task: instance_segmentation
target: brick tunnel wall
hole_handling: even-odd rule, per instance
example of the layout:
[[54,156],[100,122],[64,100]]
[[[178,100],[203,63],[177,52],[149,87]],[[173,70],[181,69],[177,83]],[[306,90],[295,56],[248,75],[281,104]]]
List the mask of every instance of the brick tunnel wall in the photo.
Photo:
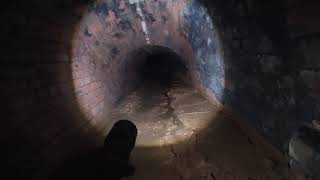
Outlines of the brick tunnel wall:
[[[147,45],[146,34],[142,31],[138,20],[127,32],[127,24],[121,22],[110,10],[110,14],[105,12],[105,5],[115,5],[117,9],[122,5],[115,1],[104,1],[110,4],[84,1],[49,1],[44,2],[35,0],[26,2],[12,2],[1,7],[1,21],[3,28],[1,35],[3,41],[2,45],[1,78],[2,82],[3,116],[1,131],[1,141],[4,146],[1,153],[3,161],[3,168],[11,175],[21,175],[27,178],[30,174],[32,179],[43,179],[62,161],[88,150],[103,142],[104,129],[99,129],[105,122],[103,118],[105,114],[119,98],[129,92],[136,79],[132,76],[129,65],[123,62],[130,54],[131,50]],[[162,20],[155,23],[150,30],[157,33],[154,45],[160,45],[171,48],[180,54],[189,68],[194,68],[192,48],[187,41],[185,33],[180,33],[173,29],[171,35],[166,31],[157,31],[159,25],[178,29],[175,25],[180,25],[170,12],[177,13],[174,8],[183,8],[178,5],[170,9],[169,13],[170,17],[162,16]],[[127,9],[135,18],[134,9]],[[149,17],[145,21],[152,23],[153,19]],[[154,4],[155,11],[161,6]],[[129,7],[129,1],[124,4]],[[163,25],[163,21],[169,22]]]
[[[19,172],[27,179],[30,172],[40,172],[35,176],[40,176],[51,166],[61,159],[69,156],[74,152],[85,150],[85,147],[92,147],[97,143],[96,130],[84,122],[85,114],[81,112],[76,99],[73,82],[83,83],[86,77],[85,70],[73,77],[70,68],[71,64],[70,57],[71,46],[70,42],[79,19],[82,15],[81,3],[75,6],[71,1],[29,1],[4,4],[1,8],[1,20],[2,26],[1,37],[3,41],[1,54],[2,58],[1,63],[2,98],[3,108],[1,132],[1,141],[2,145],[1,153],[2,165],[5,169],[12,169],[18,176]],[[91,81],[85,87],[88,93],[84,97],[95,103],[90,106],[93,112],[100,108],[99,84]]]
[[[1,149],[5,165],[9,165],[23,173],[34,172],[39,179],[61,160],[99,144],[102,138],[98,123],[103,123],[103,114],[123,95],[130,91],[131,86],[125,83],[131,81],[125,80],[126,75],[119,73],[124,70],[122,61],[131,50],[146,44],[146,33],[139,33],[138,21],[126,32],[128,24],[119,22],[116,13],[106,13],[103,6],[93,6],[94,2],[69,0],[65,1],[49,0],[45,2],[35,0],[9,4],[1,6],[1,23],[3,27],[0,35],[2,39],[1,70],[3,111],[1,131],[1,141],[5,148]],[[241,115],[247,124],[256,129],[273,144],[282,150],[286,148],[286,144],[293,131],[302,123],[311,119],[309,108],[313,105],[305,95],[304,87],[294,73],[288,51],[289,36],[287,32],[284,5],[278,1],[269,1],[265,3],[258,1],[247,1],[243,0],[227,1],[199,1],[201,6],[194,9],[191,5],[186,18],[186,26],[175,26],[182,20],[174,13],[156,15],[162,20],[156,21],[149,16],[146,21],[151,24],[149,30],[159,38],[151,44],[162,45],[175,50],[185,61],[192,74],[195,85],[211,100],[218,100]],[[219,41],[211,43],[215,38],[209,40],[207,35],[211,27],[205,12],[208,12],[218,30],[217,34],[209,35],[221,37],[222,50],[209,44],[220,45]],[[174,12],[182,6],[177,3],[171,6],[146,4],[153,9],[170,7],[168,12]],[[119,34],[117,30],[112,30],[117,23],[124,34]],[[112,38],[105,36],[101,28],[112,34]],[[170,31],[158,31],[162,25]],[[94,13],[102,16],[87,16],[88,13]],[[198,34],[207,34],[203,37],[195,38]],[[301,75],[310,74],[308,69],[306,74],[303,70]],[[314,78],[310,86],[314,87],[315,81]],[[107,61],[109,57],[118,61]],[[207,7],[207,11],[203,11],[203,7]],[[99,24],[102,19],[105,24]],[[196,28],[202,24],[203,28]],[[115,41],[118,47],[113,46]]]

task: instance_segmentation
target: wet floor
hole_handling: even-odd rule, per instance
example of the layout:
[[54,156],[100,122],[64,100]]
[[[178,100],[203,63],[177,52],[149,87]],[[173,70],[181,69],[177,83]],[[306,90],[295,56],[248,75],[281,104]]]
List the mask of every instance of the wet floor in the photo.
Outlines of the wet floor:
[[108,126],[110,128],[115,121],[121,119],[128,119],[134,122],[138,129],[138,135],[136,147],[132,153],[131,160],[136,169],[135,175],[127,179],[138,180],[163,180],[165,179],[172,180],[278,180],[293,179],[288,171],[287,161],[269,145],[248,132],[217,104],[212,104],[207,100],[196,90],[186,85],[180,84],[174,84],[169,87],[165,87],[158,85],[152,85],[146,86],[137,90],[122,100],[111,112],[108,116],[111,122]]

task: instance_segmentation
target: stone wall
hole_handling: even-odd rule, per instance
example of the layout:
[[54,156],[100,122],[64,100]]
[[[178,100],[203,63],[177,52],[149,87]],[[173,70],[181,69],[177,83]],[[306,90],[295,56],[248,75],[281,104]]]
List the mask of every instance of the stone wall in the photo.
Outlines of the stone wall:
[[[209,11],[217,27],[219,33],[222,40],[224,61],[224,80],[223,95],[218,99],[240,114],[248,125],[256,129],[274,145],[278,147],[281,151],[286,151],[290,135],[299,127],[300,123],[305,122],[308,118],[305,113],[308,108],[309,103],[303,97],[304,92],[301,90],[297,75],[291,71],[291,61],[288,56],[288,38],[286,22],[286,13],[284,4],[280,1],[271,1],[265,2],[255,1],[238,0],[234,1],[203,1],[206,7],[212,7]],[[215,87],[207,87],[215,93]],[[215,77],[213,74],[209,77]]]
[[293,135],[290,141],[289,148],[289,154],[291,158],[291,167],[297,171],[302,171],[306,173],[310,179],[319,179],[320,177],[319,171],[320,165],[319,157],[320,153],[319,142],[320,134],[319,117],[320,113],[319,104],[319,73],[320,35],[319,37],[320,27],[318,22],[320,17],[318,10],[320,7],[320,3],[317,1],[310,1],[306,2],[298,0],[291,0],[287,2],[288,16],[287,14],[287,19],[290,41],[290,50],[291,69],[295,74],[302,87],[304,94],[303,98],[307,100],[308,104],[305,115],[307,118],[305,122],[301,126]]

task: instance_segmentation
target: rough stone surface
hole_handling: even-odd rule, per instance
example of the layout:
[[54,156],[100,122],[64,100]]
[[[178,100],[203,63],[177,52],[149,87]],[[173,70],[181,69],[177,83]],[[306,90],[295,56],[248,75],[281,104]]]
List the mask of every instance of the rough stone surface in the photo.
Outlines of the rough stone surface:
[[297,139],[297,147],[296,151],[299,151],[298,157],[294,157],[293,168],[299,169],[308,174],[310,179],[319,179],[319,171],[320,167],[319,160],[319,152],[317,144],[315,140],[319,136],[314,132],[319,131],[318,124],[320,115],[319,102],[319,85],[318,81],[319,77],[319,55],[320,46],[319,35],[320,29],[318,24],[314,23],[319,17],[319,13],[316,13],[316,9],[320,7],[320,3],[315,1],[304,4],[304,2],[298,0],[296,1],[289,1],[287,5],[288,13],[287,19],[288,25],[288,30],[290,34],[290,49],[289,56],[291,60],[290,68],[296,77],[299,84],[299,89],[302,90],[304,98],[300,98],[298,102],[302,102],[309,107],[303,111],[307,112],[309,113],[304,113],[306,118],[304,123],[310,128],[303,127],[304,131],[299,130],[293,135],[292,139]]
[[[296,87],[303,87],[296,76],[288,70],[290,60],[287,60],[287,53],[288,41],[286,31],[285,17],[283,14],[284,6],[277,1],[269,1],[268,3],[241,1],[218,1],[214,2],[204,1],[203,4],[208,7],[208,12],[211,16],[215,26],[219,33],[224,54],[223,58],[224,72],[223,71],[224,79],[219,81],[223,90],[221,101],[227,106],[242,115],[248,124],[259,130],[266,138],[280,149],[286,151],[290,135],[304,122],[312,120],[306,114],[305,104],[310,104],[307,98],[302,98],[303,91],[296,89]],[[205,88],[209,88],[218,98],[221,93],[216,93],[214,89],[207,85]],[[208,81],[213,82],[214,78],[219,76],[207,76]],[[215,87],[218,87],[219,83],[215,83]],[[206,81],[202,78],[204,85]],[[297,104],[298,101],[303,103]]]
[[291,138],[289,145],[289,155],[291,156],[292,160],[291,164],[292,168],[296,170],[300,168],[300,169],[308,175],[310,179],[319,179],[320,177],[319,171],[320,163],[320,148],[319,144],[320,132],[316,127],[309,127],[303,126],[297,133],[293,138]]

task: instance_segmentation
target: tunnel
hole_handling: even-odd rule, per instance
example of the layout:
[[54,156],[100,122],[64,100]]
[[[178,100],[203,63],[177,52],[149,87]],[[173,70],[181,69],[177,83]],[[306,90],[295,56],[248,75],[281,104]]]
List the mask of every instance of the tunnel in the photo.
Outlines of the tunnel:
[[[151,47],[145,47],[145,51],[149,51],[146,49],[152,49],[142,63],[139,63],[140,67],[137,68],[137,71],[139,74],[140,79],[143,79],[142,82],[146,82],[148,84],[156,82],[163,86],[169,87],[176,81],[182,81],[186,82],[191,79],[187,79],[187,69],[183,62],[177,54],[171,50],[161,47],[154,46],[156,47],[149,46]],[[138,56],[137,59],[141,59]]]
[[288,0],[257,1],[253,0],[42,0],[4,2],[1,8],[1,69],[2,91],[1,153],[3,177],[9,179],[49,179],[64,161],[76,157],[102,145],[111,128],[117,121],[125,119],[134,123],[138,130],[136,144],[130,158],[135,170],[135,174],[127,179],[208,179],[212,180],[229,179],[249,180],[304,179],[316,180],[320,178],[319,144],[320,130],[319,87],[319,64],[318,55],[319,43],[318,8],[320,4],[316,1]]

